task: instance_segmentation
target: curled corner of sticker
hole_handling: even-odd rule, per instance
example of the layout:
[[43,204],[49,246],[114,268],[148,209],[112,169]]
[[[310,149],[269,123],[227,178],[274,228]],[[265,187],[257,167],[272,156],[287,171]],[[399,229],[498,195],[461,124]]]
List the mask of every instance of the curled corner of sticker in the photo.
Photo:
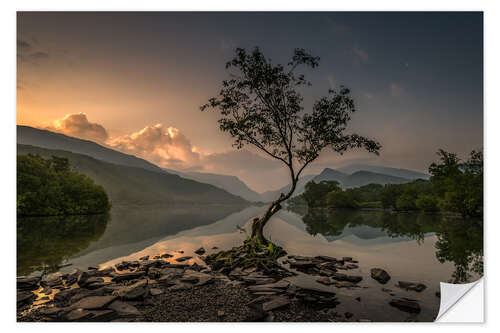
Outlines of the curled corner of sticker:
[[[440,285],[440,309],[435,321],[438,322],[483,322],[484,318],[483,313],[483,277],[474,282],[465,284],[453,284],[441,282]],[[476,291],[472,298],[468,299],[466,296],[474,289]],[[450,312],[454,312],[457,308],[457,316],[450,316]],[[465,317],[464,314],[468,314]]]

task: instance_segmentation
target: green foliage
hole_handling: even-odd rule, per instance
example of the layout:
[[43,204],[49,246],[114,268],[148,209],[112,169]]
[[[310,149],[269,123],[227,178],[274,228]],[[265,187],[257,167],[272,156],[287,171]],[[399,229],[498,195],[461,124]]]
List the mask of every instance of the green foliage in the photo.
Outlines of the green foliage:
[[430,164],[429,170],[431,177],[429,181],[420,179],[405,184],[388,184],[384,186],[376,184],[370,184],[357,188],[342,190],[338,188],[326,193],[325,186],[313,182],[309,183],[302,197],[309,207],[327,206],[334,208],[375,208],[380,207],[402,211],[414,211],[435,212],[440,211],[458,213],[464,216],[482,216],[483,212],[483,156],[481,152],[472,151],[469,159],[465,162],[461,162],[456,155],[439,150],[440,162]]
[[482,152],[472,151],[468,160],[462,163],[456,155],[439,150],[440,163],[432,163],[429,169],[431,176],[430,181],[432,184],[435,192],[440,198],[439,207],[443,210],[457,212],[465,216],[483,216],[483,156]]
[[305,200],[309,207],[315,207],[324,206],[326,203],[326,197],[328,193],[335,192],[340,192],[341,190],[338,181],[322,181],[318,183],[312,181],[307,183],[305,187],[305,191],[302,195],[302,198]]
[[409,211],[416,210],[415,199],[411,195],[407,193],[403,193],[402,195],[397,198],[396,202],[395,209],[399,211]]
[[89,177],[71,170],[68,159],[54,156],[48,160],[36,155],[17,155],[17,216],[38,216],[61,215],[94,214],[108,212],[111,206],[103,187],[94,183]]
[[349,190],[341,191],[343,190],[329,192],[327,196],[327,206],[335,208],[359,208],[360,206],[356,198],[356,194],[354,190],[348,189]]
[[301,90],[311,84],[300,71],[301,69],[316,68],[319,64],[319,57],[312,56],[303,49],[295,49],[290,60],[286,65],[275,64],[257,47],[250,52],[242,48],[236,48],[234,57],[225,64],[230,78],[223,80],[218,96],[210,98],[207,103],[199,108],[203,110],[212,109],[219,113],[219,126],[221,131],[229,133],[234,141],[234,146],[239,149],[247,145],[251,145],[285,164],[290,171],[293,185],[288,193],[281,198],[286,201],[292,194],[304,168],[318,158],[323,149],[328,148],[340,154],[351,149],[360,148],[377,154],[381,147],[380,143],[354,133],[347,133],[347,126],[355,109],[354,102],[350,95],[350,90],[342,86],[337,90],[329,90],[327,96],[322,97],[313,103],[311,110],[305,112]]
[[428,194],[420,194],[415,202],[417,208],[422,211],[427,212],[434,212],[439,211],[438,202],[438,201],[434,195]]

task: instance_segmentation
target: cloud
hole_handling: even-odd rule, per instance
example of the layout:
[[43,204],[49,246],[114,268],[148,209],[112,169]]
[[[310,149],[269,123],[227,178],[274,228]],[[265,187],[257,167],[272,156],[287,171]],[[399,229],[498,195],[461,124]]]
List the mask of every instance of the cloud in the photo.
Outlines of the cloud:
[[365,63],[368,62],[369,58],[369,56],[367,52],[359,47],[354,47],[353,49],[353,53],[357,56],[358,56],[361,61]]
[[199,169],[201,154],[196,147],[191,144],[190,140],[175,127],[167,127],[162,124],[157,124],[153,126],[147,126],[140,130],[131,134],[108,140],[108,145],[118,150],[138,156],[148,160],[162,167],[169,168],[182,168]]
[[109,137],[106,129],[101,124],[89,122],[85,113],[69,114],[60,119],[53,122],[53,126],[45,128],[49,130],[80,138],[98,142],[118,151],[136,156],[147,160],[161,167],[175,169],[182,171],[194,171],[233,175],[238,177],[258,190],[266,190],[270,188],[278,188],[287,183],[288,172],[284,171],[280,162],[265,157],[246,149],[215,153],[204,152],[192,144],[188,137],[175,127],[158,124],[151,126],[147,126],[133,133],[115,137]]
[[82,113],[76,114],[68,114],[62,118],[54,121],[53,126],[49,126],[47,129],[65,134],[70,136],[74,136],[80,138],[100,142],[105,142],[108,138],[108,134],[105,128],[101,125],[96,123],[92,123],[88,121],[86,114]]

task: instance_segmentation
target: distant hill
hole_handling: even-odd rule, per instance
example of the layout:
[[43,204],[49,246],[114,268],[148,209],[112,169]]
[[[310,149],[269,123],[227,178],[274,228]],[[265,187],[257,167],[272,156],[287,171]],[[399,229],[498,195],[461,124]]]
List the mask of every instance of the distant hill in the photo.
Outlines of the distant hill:
[[[349,174],[329,168],[325,168],[319,175],[307,175],[302,177],[299,181],[293,196],[299,195],[303,193],[307,183],[312,180],[316,182],[325,181],[338,181],[342,188],[350,188],[363,186],[372,183],[385,185],[386,184],[401,184],[410,182],[412,179],[403,178],[385,174],[367,171],[359,171]],[[261,193],[262,201],[269,202],[279,197],[279,193],[285,193],[290,189],[290,184],[278,190]]]
[[178,204],[239,204],[244,205],[248,203],[243,199],[229,193],[212,185],[201,183],[164,172],[158,172],[139,167],[133,167],[109,163],[84,155],[61,150],[56,150],[17,144],[17,154],[37,154],[43,157],[55,156],[68,158],[72,167],[77,171],[89,176],[98,184],[104,187],[113,204],[144,205],[151,205],[156,204],[168,206]]
[[200,182],[210,184],[225,190],[230,193],[241,197],[246,200],[253,202],[257,202],[261,200],[260,194],[252,190],[242,181],[238,177],[234,176],[217,174],[210,173],[190,172],[183,172],[175,170],[169,169],[165,169],[168,173],[176,174],[182,177],[187,179],[191,179]]
[[[290,190],[291,184],[288,185],[283,187],[277,190],[268,191],[261,193],[261,200],[264,202],[270,202],[279,198],[280,194],[282,193],[286,193]],[[317,175],[303,175],[299,180],[296,186],[296,189],[293,195],[294,196],[302,193],[304,190],[305,185]]]
[[371,183],[380,184],[399,184],[406,183],[411,181],[411,179],[402,178],[384,174],[367,171],[357,171],[350,175],[329,168],[325,168],[320,174],[312,179],[316,182],[319,182],[325,180],[329,181],[334,180],[340,183],[342,188],[350,188],[363,186]]
[[429,174],[424,173],[412,170],[396,168],[382,166],[378,166],[363,164],[353,164],[343,167],[337,169],[337,170],[347,174],[352,174],[359,171],[369,171],[382,174],[398,177],[414,180],[417,179],[424,179],[426,180],[430,178]]
[[44,148],[68,151],[79,154],[83,154],[103,161],[115,164],[137,167],[158,172],[164,172],[161,168],[145,160],[136,157],[132,155],[125,154],[98,144],[94,142],[64,135],[65,134],[56,133],[27,126],[17,125],[17,144],[30,145]]

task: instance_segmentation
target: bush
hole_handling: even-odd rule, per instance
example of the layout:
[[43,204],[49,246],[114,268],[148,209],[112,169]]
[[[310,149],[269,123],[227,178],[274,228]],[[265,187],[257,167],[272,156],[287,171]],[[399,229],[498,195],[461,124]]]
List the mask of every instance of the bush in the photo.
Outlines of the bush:
[[407,211],[416,210],[416,207],[414,198],[410,195],[406,193],[398,197],[397,201],[396,199],[396,204],[395,209],[399,211]]
[[89,177],[71,170],[67,159],[54,156],[50,159],[44,159],[40,156],[30,155],[17,155],[17,215],[22,216],[39,216],[62,215],[94,214],[108,212],[111,206],[103,187],[94,183]]
[[417,199],[415,203],[417,208],[425,212],[434,212],[439,211],[438,202],[436,198],[434,196],[430,195],[420,194]]

